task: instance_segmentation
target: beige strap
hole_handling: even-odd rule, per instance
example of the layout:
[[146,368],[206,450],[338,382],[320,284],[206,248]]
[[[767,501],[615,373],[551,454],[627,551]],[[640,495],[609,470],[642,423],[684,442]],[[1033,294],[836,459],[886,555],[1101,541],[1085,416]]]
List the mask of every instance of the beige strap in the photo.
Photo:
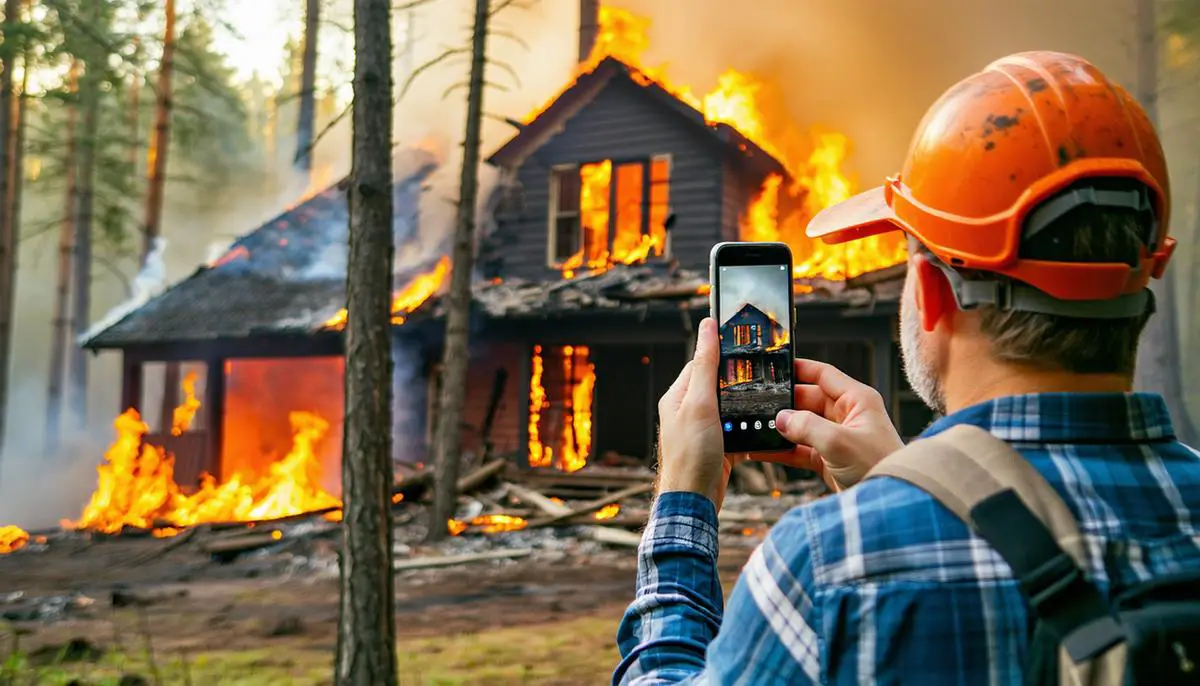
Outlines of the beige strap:
[[970,512],[982,500],[1010,488],[1034,515],[1046,526],[1062,548],[1084,570],[1089,569],[1082,538],[1076,520],[1052,486],[1016,451],[1005,442],[980,428],[968,425],[957,425],[935,436],[915,441],[881,461],[865,477],[889,476],[906,481],[928,492],[965,522],[972,523]]

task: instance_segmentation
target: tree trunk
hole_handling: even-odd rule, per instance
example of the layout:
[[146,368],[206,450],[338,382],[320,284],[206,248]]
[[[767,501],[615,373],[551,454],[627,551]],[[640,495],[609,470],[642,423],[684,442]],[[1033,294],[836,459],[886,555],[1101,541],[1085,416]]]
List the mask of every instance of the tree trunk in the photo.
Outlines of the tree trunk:
[[[1200,440],[1184,401],[1174,272],[1169,269],[1162,279],[1151,281],[1151,288],[1156,298],[1157,310],[1148,323],[1139,345],[1134,384],[1136,390],[1159,393],[1165,399],[1179,440],[1194,446]],[[1155,0],[1138,0],[1137,23],[1139,34],[1138,67],[1138,97],[1153,123],[1158,126],[1157,108],[1159,44]]]
[[53,455],[59,450],[66,358],[70,325],[70,311],[71,255],[73,247],[73,216],[70,210],[76,194],[75,181],[77,157],[77,130],[78,108],[74,99],[77,94],[80,62],[74,60],[71,67],[68,87],[72,99],[67,102],[66,126],[63,132],[67,146],[64,164],[66,179],[65,211],[60,227],[55,296],[52,324],[51,356],[48,386],[44,447],[46,454]]
[[[10,343],[9,324],[12,314],[12,294],[15,284],[14,276],[17,240],[17,228],[11,221],[8,202],[10,185],[20,171],[13,168],[13,156],[16,146],[15,129],[13,125],[14,103],[14,68],[17,57],[17,46],[15,41],[7,41],[0,45],[0,381],[4,386],[0,391],[0,452],[4,444],[4,424],[7,413],[5,402],[6,398]],[[19,21],[19,0],[6,0],[4,10],[4,25],[16,25]]]
[[437,472],[434,509],[429,528],[429,540],[436,541],[444,539],[448,533],[448,521],[453,515],[457,498],[456,486],[461,458],[462,436],[461,429],[466,388],[466,376],[469,357],[468,330],[472,297],[471,289],[474,249],[475,215],[478,187],[478,167],[484,91],[484,76],[489,13],[488,0],[476,0],[465,135],[453,256],[453,262],[443,358],[443,379],[439,401],[437,436],[435,442]]
[[175,48],[176,0],[166,0],[166,11],[163,51],[156,89],[156,104],[155,125],[151,143],[152,157],[150,169],[143,236],[142,265],[152,249],[155,239],[161,235],[161,225],[169,144],[172,107],[172,80]]
[[[165,24],[163,50],[155,93],[156,104],[155,123],[150,146],[151,154],[141,260],[143,270],[156,241],[162,234],[162,217],[165,193],[166,173],[170,139],[170,127],[173,105],[172,81],[176,43],[176,0],[167,0],[165,7]],[[165,367],[160,414],[161,430],[169,428],[174,409],[178,403],[181,374],[179,362],[168,362]]]
[[393,134],[391,9],[388,0],[354,0],[355,57],[352,162],[349,198],[350,218],[347,279],[348,322],[345,333],[345,415],[343,457],[344,542],[341,563],[341,590],[335,678],[336,684],[393,686],[397,683],[394,604],[393,533],[390,512],[390,490],[393,479],[391,459],[391,381],[392,375],[390,307],[394,248],[392,236],[393,206],[391,152]]
[[306,22],[299,103],[299,113],[297,133],[296,162],[296,170],[310,176],[312,165],[312,146],[315,133],[315,78],[317,59],[317,45],[319,30],[320,0],[307,0]]
[[[100,63],[104,58],[103,53],[93,46],[90,56],[84,62],[84,71],[80,81],[80,102],[83,128],[80,133],[76,187],[74,233],[74,271],[72,279],[74,290],[72,314],[73,335],[69,347],[69,393],[73,425],[78,429],[86,429],[87,415],[87,387],[88,369],[86,353],[77,342],[90,326],[91,306],[92,235],[96,149],[100,101]],[[100,16],[100,0],[89,0],[89,15],[93,21]]]
[[[13,321],[15,317],[17,279],[20,237],[24,156],[28,83],[30,70],[28,46],[22,54],[22,80],[19,92],[14,93],[10,128],[11,144],[8,165],[10,178],[5,199],[6,224],[10,229],[12,240],[0,279],[0,293],[6,299],[0,305],[0,450],[6,435],[7,403],[13,335]],[[15,58],[10,62],[15,65]]]

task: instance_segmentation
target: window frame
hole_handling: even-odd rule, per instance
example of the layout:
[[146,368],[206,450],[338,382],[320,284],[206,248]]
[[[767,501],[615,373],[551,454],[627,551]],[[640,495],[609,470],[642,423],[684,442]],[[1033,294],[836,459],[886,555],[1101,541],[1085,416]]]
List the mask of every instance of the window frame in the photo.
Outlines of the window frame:
[[[546,217],[546,264],[550,269],[560,270],[565,260],[557,260],[558,244],[558,221],[566,216],[559,211],[561,172],[573,170],[577,174],[583,166],[609,161],[612,165],[614,178],[618,167],[623,165],[638,164],[642,166],[642,213],[641,221],[643,232],[649,232],[653,204],[652,200],[654,187],[653,172],[654,162],[666,162],[667,173],[665,182],[658,182],[666,185],[666,204],[664,220],[671,215],[671,193],[673,165],[673,156],[669,153],[661,153],[642,157],[610,158],[552,165],[549,172],[549,188],[548,209]],[[612,210],[616,203],[616,182],[609,181],[609,220],[607,246],[611,251],[617,212]],[[672,253],[672,232],[666,230],[662,253],[646,260],[670,260]],[[577,219],[578,249],[582,249],[584,242],[581,206],[581,200],[576,203],[580,208],[573,213]]]

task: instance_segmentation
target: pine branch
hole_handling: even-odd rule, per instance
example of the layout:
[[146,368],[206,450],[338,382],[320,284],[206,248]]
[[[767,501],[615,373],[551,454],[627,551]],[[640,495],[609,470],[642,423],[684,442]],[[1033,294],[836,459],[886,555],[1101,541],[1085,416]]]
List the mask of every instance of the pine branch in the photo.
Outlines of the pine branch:
[[416,79],[424,72],[445,61],[456,55],[469,54],[470,50],[461,47],[448,49],[438,56],[426,62],[414,69],[412,73],[408,76],[401,90],[397,99],[402,99]]

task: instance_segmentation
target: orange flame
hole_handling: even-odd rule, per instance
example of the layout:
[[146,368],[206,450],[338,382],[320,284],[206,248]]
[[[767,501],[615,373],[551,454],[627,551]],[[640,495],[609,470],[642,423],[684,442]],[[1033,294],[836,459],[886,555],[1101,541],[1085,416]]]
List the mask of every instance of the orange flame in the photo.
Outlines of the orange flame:
[[195,394],[195,387],[197,379],[197,374],[194,370],[188,372],[183,381],[182,386],[185,397],[183,403],[174,409],[171,432],[173,436],[179,436],[189,429],[195,416],[201,405]]
[[542,383],[544,368],[542,353],[542,346],[534,346],[531,374],[528,435],[529,463],[531,467],[546,467],[553,463],[553,448],[541,444],[539,429],[542,410],[547,407],[546,393]]
[[721,386],[722,388],[744,383],[753,382],[755,378],[752,361],[748,359],[730,359],[726,361],[726,373],[721,380]]
[[528,525],[527,521],[520,517],[506,515],[495,514],[491,515],[483,515],[476,517],[469,522],[452,519],[448,520],[448,529],[452,536],[459,535],[471,527],[476,527],[483,533],[496,533],[522,530]]
[[[765,84],[731,68],[719,76],[716,88],[699,98],[690,87],[671,81],[666,66],[650,66],[642,59],[650,44],[648,33],[652,22],[628,11],[605,5],[600,8],[597,39],[589,58],[579,65],[576,76],[592,71],[607,57],[613,57],[637,70],[633,76],[644,85],[658,85],[700,112],[710,124],[728,124],[780,161],[794,181],[785,188],[782,177],[774,174],[766,180],[740,222],[740,241],[782,241],[791,245],[795,259],[794,277],[844,279],[902,262],[906,257],[906,245],[901,234],[888,234],[849,244],[831,246],[805,237],[804,228],[816,212],[853,194],[855,186],[841,169],[849,150],[849,140],[841,133],[813,131],[807,137],[790,128],[772,130],[765,117],[759,95]],[[612,259],[600,262],[598,252],[588,252],[586,248],[561,267],[568,279],[583,265],[599,270],[611,263],[622,262],[616,248],[622,238],[618,220]],[[662,252],[662,243],[653,246],[653,238],[637,235],[637,247],[621,244],[633,263],[653,251]],[[603,214],[597,208],[594,221],[608,228],[608,179],[600,188],[598,179],[594,180],[606,201]],[[780,196],[789,198],[789,206],[799,208],[780,218]],[[526,123],[537,118],[559,95],[526,116]],[[586,203],[580,200],[584,227],[588,227]],[[581,181],[586,199],[588,180],[581,167]]]
[[[571,391],[566,405],[571,417],[569,424],[564,423],[563,449],[562,456],[558,464],[559,468],[567,472],[577,471],[586,465],[591,441],[591,406],[595,377],[594,365],[587,361],[588,348],[583,346],[576,347],[566,346],[563,350],[563,372]],[[576,382],[573,368],[577,351],[584,359],[582,377]]]
[[564,413],[561,430],[559,458],[555,461],[555,447],[543,442],[540,426],[543,411],[551,406],[543,382],[545,370],[542,346],[535,346],[532,361],[528,434],[529,465],[533,467],[547,467],[552,465],[566,472],[577,471],[585,466],[591,450],[592,434],[592,403],[596,376],[594,364],[589,361],[589,349],[584,346],[566,346],[561,349],[563,378],[566,386],[563,403]]
[[[393,325],[400,325],[405,322],[408,314],[415,310],[436,293],[445,281],[450,269],[450,258],[443,255],[431,271],[416,276],[402,289],[393,295],[391,309]],[[342,308],[324,324],[325,329],[343,330],[347,324],[348,314],[347,308]]]
[[620,513],[620,505],[616,503],[610,503],[602,508],[594,514],[594,519],[599,520],[607,520],[615,518]]
[[0,526],[0,554],[6,554],[11,553],[25,546],[28,542],[30,538],[29,534],[21,528],[10,525]]
[[219,485],[211,475],[203,475],[199,490],[186,495],[174,479],[174,457],[160,447],[143,443],[143,437],[149,430],[135,409],[129,408],[113,422],[118,436],[106,453],[105,462],[98,467],[98,485],[80,518],[76,522],[64,521],[64,527],[118,533],[123,527],[160,528],[160,535],[171,535],[168,529],[210,522],[266,520],[341,506],[341,500],[320,488],[320,464],[314,447],[329,429],[329,422],[314,413],[298,411],[289,413],[293,431],[292,448],[284,458],[271,464],[265,474],[252,482],[237,473]]

